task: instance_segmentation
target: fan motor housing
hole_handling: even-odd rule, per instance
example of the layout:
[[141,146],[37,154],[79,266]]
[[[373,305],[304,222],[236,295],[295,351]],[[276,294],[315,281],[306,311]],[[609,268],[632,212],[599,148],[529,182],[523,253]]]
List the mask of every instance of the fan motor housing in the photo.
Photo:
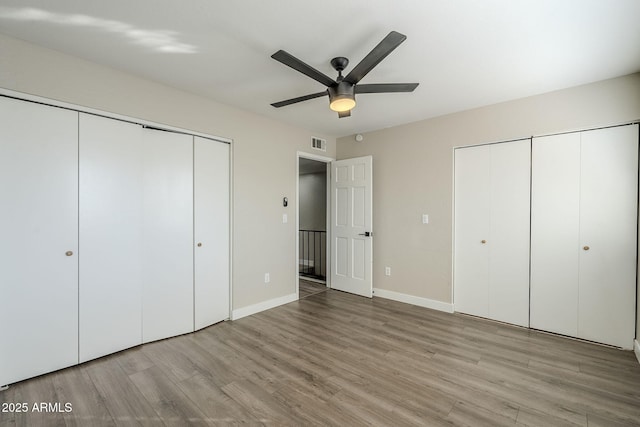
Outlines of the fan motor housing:
[[355,85],[345,81],[342,81],[335,85],[328,88],[329,96],[331,101],[342,98],[347,97],[353,99],[355,98]]

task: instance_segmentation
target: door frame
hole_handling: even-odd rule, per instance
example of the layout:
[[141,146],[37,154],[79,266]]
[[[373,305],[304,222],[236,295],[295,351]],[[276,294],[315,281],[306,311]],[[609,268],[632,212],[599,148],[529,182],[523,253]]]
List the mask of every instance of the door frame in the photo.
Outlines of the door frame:
[[[299,299],[299,221],[300,223],[299,212],[300,208],[299,203],[300,199],[299,194],[299,163],[301,158],[321,162],[326,164],[326,231],[326,241],[330,243],[331,205],[331,165],[335,158],[320,155],[301,151],[297,151],[296,156],[296,189],[295,236],[295,282],[296,301]],[[326,247],[326,255],[325,259],[327,260],[325,281],[327,289],[331,289],[331,257],[330,246],[327,242]]]

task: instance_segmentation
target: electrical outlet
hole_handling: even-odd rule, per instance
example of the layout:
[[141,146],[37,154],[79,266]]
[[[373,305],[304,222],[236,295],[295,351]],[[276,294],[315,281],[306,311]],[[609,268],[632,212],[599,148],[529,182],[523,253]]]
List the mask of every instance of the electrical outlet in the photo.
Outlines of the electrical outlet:
[[428,214],[423,214],[422,217],[422,223],[424,224],[428,224],[429,222],[429,218]]
[[265,273],[264,278],[264,282],[265,284],[270,282],[270,275],[269,273]]
[[389,267],[385,267],[385,275],[387,276],[391,276],[391,268]]

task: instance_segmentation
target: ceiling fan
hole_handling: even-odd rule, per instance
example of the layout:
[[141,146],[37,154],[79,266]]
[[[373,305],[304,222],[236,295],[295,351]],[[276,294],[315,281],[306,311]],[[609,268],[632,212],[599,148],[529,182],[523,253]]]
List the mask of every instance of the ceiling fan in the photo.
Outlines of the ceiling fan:
[[328,95],[331,109],[337,112],[340,118],[349,117],[351,111],[356,105],[355,94],[403,92],[413,92],[419,83],[393,83],[371,84],[359,84],[359,81],[408,37],[395,31],[391,31],[370,53],[343,78],[342,73],[350,61],[344,57],[333,58],[330,62],[332,66],[338,73],[338,77],[334,80],[283,50],[279,50],[270,57],[296,70],[328,87],[323,91],[270,104],[277,108]]

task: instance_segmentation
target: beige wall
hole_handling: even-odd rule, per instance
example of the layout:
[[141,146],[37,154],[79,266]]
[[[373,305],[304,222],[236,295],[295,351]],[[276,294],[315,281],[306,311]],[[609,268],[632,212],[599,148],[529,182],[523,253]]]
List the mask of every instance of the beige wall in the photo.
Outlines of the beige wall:
[[[310,151],[311,135],[327,139],[327,156],[335,157],[335,139],[284,124],[211,101],[205,98],[40,47],[0,35],[0,87],[78,105],[233,139],[233,181],[234,185],[233,246],[233,305],[235,309],[241,308],[296,292],[295,224],[297,151]],[[264,275],[269,272],[272,280],[268,285],[264,284]],[[286,225],[282,223],[282,213],[287,213],[290,219]],[[284,196],[289,198],[289,207],[284,208],[281,201]]]
[[326,231],[326,217],[327,181],[326,172],[302,174],[299,177],[299,191],[300,195],[299,206],[299,225],[300,229],[319,231]]
[[[537,135],[623,123],[640,119],[640,73],[632,75],[467,111],[365,134],[363,142],[357,143],[352,136],[339,139],[337,143],[337,159],[368,155],[373,155],[374,273],[374,287],[444,302],[451,302],[452,286],[452,209],[453,147],[515,139]],[[421,225],[422,213],[429,214],[429,225]],[[384,276],[384,266],[391,267],[392,277]]]

